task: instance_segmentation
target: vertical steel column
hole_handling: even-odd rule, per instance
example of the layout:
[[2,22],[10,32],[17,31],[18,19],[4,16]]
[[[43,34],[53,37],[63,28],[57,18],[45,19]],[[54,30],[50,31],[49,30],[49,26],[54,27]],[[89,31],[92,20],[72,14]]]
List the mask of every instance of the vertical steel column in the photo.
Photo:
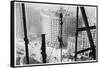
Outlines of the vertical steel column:
[[76,14],[76,27],[75,40],[75,61],[77,61],[77,42],[78,38],[77,40],[78,36],[78,19],[79,7],[77,7]]
[[82,15],[84,22],[84,23],[86,27],[87,34],[89,39],[90,45],[92,49],[92,55],[94,60],[96,60],[96,53],[94,44],[92,36],[90,31],[89,24],[86,14],[84,7],[80,7]]
[[23,2],[22,5],[22,11],[23,21],[24,33],[24,38],[25,44],[26,56],[26,63],[29,64],[29,57],[28,48],[28,44],[29,42],[27,36],[27,30],[26,21],[25,10],[25,6]]
[[46,51],[45,38],[45,34],[42,34],[42,44],[41,51],[42,49],[41,55],[42,53],[42,59],[43,63],[46,63]]

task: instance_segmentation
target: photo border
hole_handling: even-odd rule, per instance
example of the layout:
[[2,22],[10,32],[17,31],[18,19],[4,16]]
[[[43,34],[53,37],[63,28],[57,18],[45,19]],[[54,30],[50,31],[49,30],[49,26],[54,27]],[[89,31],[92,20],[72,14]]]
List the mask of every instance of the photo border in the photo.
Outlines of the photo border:
[[[11,11],[10,15],[11,13],[10,18],[11,21],[10,26],[10,66],[13,67],[26,67],[39,66],[43,66],[54,65],[58,65],[71,64],[76,64],[85,63],[89,63],[98,62],[98,6],[96,5],[91,5],[77,4],[69,4],[65,3],[67,4],[63,3],[59,3],[47,2],[43,2],[29,1],[10,1],[10,11],[11,9],[10,13]],[[14,12],[15,8],[14,10],[14,4],[15,2],[19,2],[28,3],[33,3],[46,4],[60,5],[66,5],[79,6],[83,6],[96,7],[96,17],[97,15],[96,20],[96,25],[97,23],[96,28],[97,31],[95,32],[97,32],[96,35],[97,33],[96,37],[97,38],[96,41],[97,46],[96,50],[97,48],[96,53],[97,53],[96,56],[97,54],[96,60],[90,61],[81,61],[80,63],[80,61],[68,63],[56,63],[52,64],[54,63],[46,64],[48,63],[44,64],[35,64],[37,65],[33,64],[27,64],[22,66],[18,65],[15,65],[14,61],[15,63],[15,61],[14,57],[15,59],[14,52],[15,54],[14,49],[14,45],[15,47],[14,42],[15,44],[14,39],[15,41],[14,37],[15,33],[14,30],[15,28],[14,23],[15,25],[14,18]]]

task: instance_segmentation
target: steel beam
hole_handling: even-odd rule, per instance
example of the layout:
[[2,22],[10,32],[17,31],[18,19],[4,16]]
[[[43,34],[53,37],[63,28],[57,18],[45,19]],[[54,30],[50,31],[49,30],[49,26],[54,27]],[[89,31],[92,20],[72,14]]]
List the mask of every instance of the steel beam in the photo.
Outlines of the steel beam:
[[42,62],[45,63],[46,63],[46,51],[45,38],[45,34],[42,34],[42,48],[41,46],[42,53],[41,51],[42,57]]
[[[85,31],[86,29],[86,27],[82,27],[77,29],[79,30],[77,31]],[[96,29],[96,26],[90,26],[89,29]]]
[[22,13],[23,21],[24,33],[24,38],[25,44],[26,56],[26,63],[29,64],[29,57],[28,48],[28,44],[29,42],[27,36],[27,32],[26,19],[25,10],[25,6],[23,2],[22,5]]
[[84,22],[84,23],[86,27],[87,34],[89,39],[90,45],[92,49],[92,52],[94,60],[96,59],[96,53],[94,43],[92,37],[92,35],[90,31],[89,25],[88,22],[89,24],[86,14],[84,7],[80,7],[82,15]]
[[77,45],[78,33],[78,19],[79,7],[77,7],[76,14],[76,27],[75,40],[75,61],[77,61]]
[[79,54],[85,52],[89,50],[92,50],[92,48],[86,48],[86,49],[78,51],[77,50],[77,54]]

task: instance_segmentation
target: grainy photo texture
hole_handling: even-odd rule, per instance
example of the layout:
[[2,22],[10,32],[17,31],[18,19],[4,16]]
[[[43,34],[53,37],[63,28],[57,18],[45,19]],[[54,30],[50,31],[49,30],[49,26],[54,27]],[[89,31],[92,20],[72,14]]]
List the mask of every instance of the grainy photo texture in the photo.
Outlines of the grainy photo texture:
[[51,64],[68,63],[84,62],[97,61],[97,7],[93,6],[89,6],[73,5],[66,5],[43,3],[36,3],[18,2],[14,2],[14,25],[14,65],[17,66],[37,65]]

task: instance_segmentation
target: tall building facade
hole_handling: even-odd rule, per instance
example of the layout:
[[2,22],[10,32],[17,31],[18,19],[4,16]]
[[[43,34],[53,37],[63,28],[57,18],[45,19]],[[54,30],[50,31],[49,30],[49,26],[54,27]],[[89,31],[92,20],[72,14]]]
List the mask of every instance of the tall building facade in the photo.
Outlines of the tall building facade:
[[42,21],[43,25],[43,32],[46,36],[46,43],[48,46],[57,47],[59,46],[58,38],[59,30],[59,18],[55,16],[45,15],[47,14],[41,14],[43,19]]

